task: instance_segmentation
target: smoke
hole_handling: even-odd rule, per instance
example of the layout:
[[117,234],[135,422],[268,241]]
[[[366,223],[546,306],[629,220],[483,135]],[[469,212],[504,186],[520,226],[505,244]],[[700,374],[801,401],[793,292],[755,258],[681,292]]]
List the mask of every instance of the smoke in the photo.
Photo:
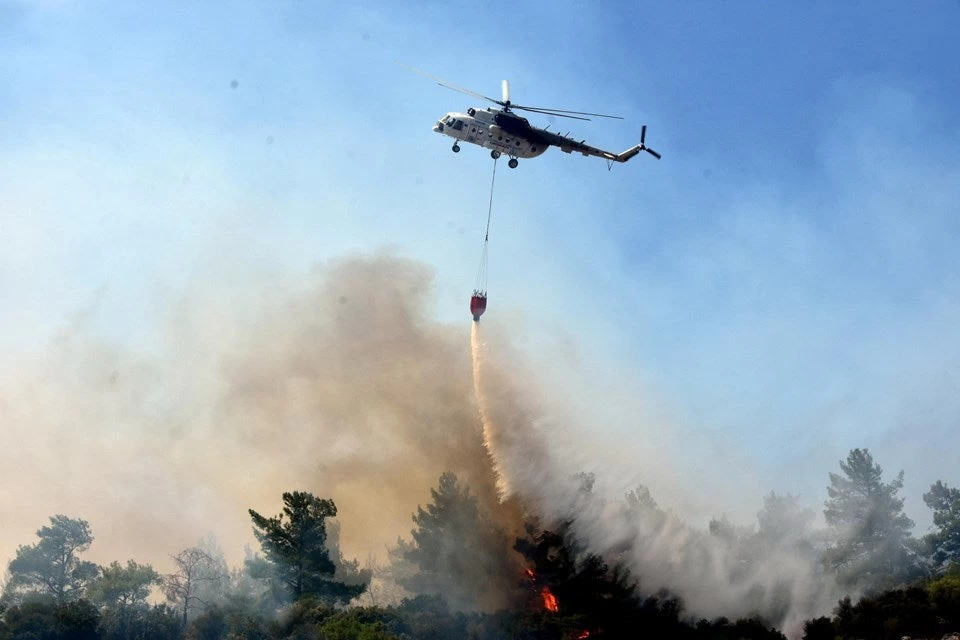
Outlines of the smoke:
[[167,567],[169,555],[214,531],[234,565],[244,544],[252,541],[246,509],[277,512],[282,491],[300,489],[335,499],[341,515],[344,554],[364,558],[369,550],[379,553],[411,528],[410,513],[429,499],[429,490],[443,471],[453,470],[487,502],[495,501],[495,479],[486,458],[472,394],[469,354],[462,333],[428,319],[432,272],[423,265],[385,254],[332,261],[303,278],[252,280],[239,287],[203,287],[159,301],[158,323],[137,336],[137,347],[122,347],[104,337],[96,306],[76,319],[45,352],[0,376],[0,419],[8,446],[0,447],[0,467],[5,490],[0,497],[0,558],[11,559],[17,544],[30,542],[36,529],[54,512],[89,520],[96,538],[89,555],[100,562],[129,557]]
[[562,415],[537,401],[531,375],[509,375],[516,367],[492,356],[481,339],[479,325],[474,323],[472,338],[476,390],[483,416],[485,440],[495,463],[501,487],[533,505],[548,525],[572,520],[572,531],[592,552],[627,566],[640,581],[642,590],[650,594],[665,589],[682,598],[689,614],[704,617],[745,617],[758,614],[782,628],[789,637],[799,637],[804,620],[829,612],[842,593],[831,577],[821,573],[812,543],[803,533],[804,516],[792,514],[792,528],[780,520],[770,524],[773,514],[762,520],[765,530],[759,536],[751,530],[739,531],[723,521],[714,535],[695,529],[676,514],[660,509],[646,494],[646,500],[610,500],[592,493],[572,471],[552,460],[546,434],[565,432]]
[[100,562],[130,558],[168,569],[170,555],[214,531],[234,566],[251,537],[246,508],[275,513],[283,490],[304,489],[337,501],[343,554],[348,558],[382,552],[411,529],[410,513],[429,500],[429,490],[443,471],[454,471],[507,533],[518,532],[522,508],[551,524],[575,514],[574,531],[595,552],[631,567],[647,593],[666,587],[683,598],[690,613],[702,616],[777,613],[789,628],[802,618],[828,611],[837,596],[809,557],[780,541],[745,551],[744,546],[697,530],[669,511],[628,509],[623,501],[584,493],[573,469],[557,455],[557,440],[569,430],[562,403],[545,399],[535,374],[504,340],[490,350],[473,322],[471,363],[462,327],[440,324],[430,318],[432,270],[419,263],[384,253],[336,260],[301,278],[255,278],[237,286],[200,287],[158,300],[158,322],[138,335],[135,348],[105,338],[96,305],[66,328],[47,351],[0,377],[0,421],[11,445],[0,449],[2,475],[0,557],[9,558],[52,513],[89,519],[96,539],[88,556]]
[[[501,502],[516,496],[528,502],[539,492],[524,491],[518,496],[511,479],[518,475],[518,469],[524,469],[527,475],[518,479],[526,490],[539,483],[553,482],[551,471],[554,467],[549,458],[548,448],[542,434],[537,432],[534,420],[536,413],[532,408],[536,397],[536,389],[531,376],[517,376],[514,367],[487,366],[485,344],[482,340],[479,323],[474,321],[471,326],[471,349],[473,364],[474,391],[483,429],[483,440],[497,479],[498,494]],[[505,424],[516,425],[514,429],[502,428]]]

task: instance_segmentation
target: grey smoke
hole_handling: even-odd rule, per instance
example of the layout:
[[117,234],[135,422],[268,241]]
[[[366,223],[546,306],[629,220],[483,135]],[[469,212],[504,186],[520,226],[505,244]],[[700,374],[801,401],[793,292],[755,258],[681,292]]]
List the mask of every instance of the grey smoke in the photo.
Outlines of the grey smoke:
[[[96,307],[67,327],[49,349],[4,378],[0,391],[0,419],[12,445],[0,451],[5,491],[0,500],[5,525],[0,534],[0,557],[8,558],[52,512],[89,519],[96,538],[89,557],[100,562],[130,558],[168,570],[168,556],[213,531],[234,567],[251,538],[246,508],[274,512],[284,490],[305,489],[337,501],[343,553],[349,559],[380,555],[411,528],[410,516],[443,471],[454,470],[509,531],[517,528],[517,506],[497,507],[499,498],[475,401],[466,324],[447,326],[430,318],[432,272],[426,265],[389,254],[343,258],[302,277],[253,279],[241,287],[203,286],[161,300],[157,323],[138,337],[136,349],[98,336]],[[510,347],[508,333],[485,331],[481,383],[493,426],[489,444],[512,496],[547,521],[576,512],[575,530],[595,552],[626,562],[648,592],[667,587],[683,597],[691,614],[736,616],[781,609],[789,629],[805,617],[828,612],[837,591],[809,559],[785,544],[755,550],[748,564],[738,562],[743,550],[692,526],[670,511],[630,512],[616,496],[584,497],[558,447],[570,430],[563,403],[545,391],[535,368]]]

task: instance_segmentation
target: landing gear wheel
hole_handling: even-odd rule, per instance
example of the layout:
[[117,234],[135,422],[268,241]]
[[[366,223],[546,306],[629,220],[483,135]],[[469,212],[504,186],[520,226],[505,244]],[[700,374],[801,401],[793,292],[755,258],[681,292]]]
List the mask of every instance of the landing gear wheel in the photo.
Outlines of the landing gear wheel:
[[452,150],[454,153],[458,153],[460,151],[460,147],[456,144],[454,144],[452,148]]
[[492,158],[496,160],[497,159],[501,156],[500,152],[496,150],[492,150],[490,154]]
[[518,164],[518,160],[515,158],[513,158],[509,160],[508,165],[511,169],[517,168]]

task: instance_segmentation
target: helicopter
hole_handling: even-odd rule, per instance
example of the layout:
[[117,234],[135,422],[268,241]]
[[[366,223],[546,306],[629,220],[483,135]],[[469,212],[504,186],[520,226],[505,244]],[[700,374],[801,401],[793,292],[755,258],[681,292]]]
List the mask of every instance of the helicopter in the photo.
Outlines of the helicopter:
[[433,125],[433,131],[454,138],[452,152],[459,153],[461,141],[490,149],[490,155],[495,160],[505,154],[510,158],[508,164],[509,168],[517,168],[519,158],[528,159],[540,156],[551,146],[557,147],[564,153],[579,153],[585,156],[593,156],[605,159],[611,169],[614,162],[626,162],[644,150],[659,160],[662,155],[645,145],[646,125],[641,128],[640,143],[620,153],[611,152],[588,145],[585,140],[577,140],[566,134],[555,133],[530,124],[528,119],[513,112],[523,111],[573,119],[589,121],[589,116],[623,120],[623,117],[604,114],[517,105],[510,101],[509,81],[503,80],[501,86],[502,100],[497,100],[473,91],[455,86],[418,69],[401,65],[415,72],[431,78],[441,86],[499,105],[500,109],[469,107],[465,113],[448,112]]

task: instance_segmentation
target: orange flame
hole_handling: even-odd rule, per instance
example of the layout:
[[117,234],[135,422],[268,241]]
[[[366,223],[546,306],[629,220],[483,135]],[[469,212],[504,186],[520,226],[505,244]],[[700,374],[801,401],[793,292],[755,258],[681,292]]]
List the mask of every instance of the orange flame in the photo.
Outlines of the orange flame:
[[[559,611],[559,603],[557,598],[551,591],[548,586],[543,586],[540,592],[545,610],[546,609],[555,613]],[[528,568],[524,571],[532,581],[536,581],[536,574],[534,570]]]
[[545,608],[550,611],[555,613],[559,611],[559,604],[557,599],[548,587],[544,586],[541,592],[541,594]]
[[580,635],[576,636],[576,640],[583,640],[590,637],[590,632],[591,631],[587,630],[583,631]]

